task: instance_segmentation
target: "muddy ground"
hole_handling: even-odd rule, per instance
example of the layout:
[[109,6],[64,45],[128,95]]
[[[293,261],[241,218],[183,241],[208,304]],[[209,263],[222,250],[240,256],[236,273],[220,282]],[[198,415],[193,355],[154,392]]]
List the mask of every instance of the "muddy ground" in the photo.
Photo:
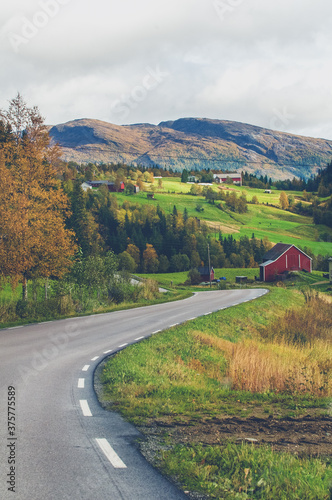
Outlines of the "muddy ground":
[[140,428],[141,432],[146,436],[149,443],[167,436],[170,441],[183,444],[190,443],[200,443],[208,445],[222,445],[230,441],[237,443],[245,442],[252,443],[256,446],[266,444],[272,446],[274,450],[295,453],[301,456],[305,455],[314,456],[332,456],[332,417],[319,417],[308,415],[301,418],[282,418],[284,419],[250,417],[245,419],[233,417],[229,418],[215,418],[208,420],[195,422],[191,420],[178,423],[166,418],[150,420],[148,424]]

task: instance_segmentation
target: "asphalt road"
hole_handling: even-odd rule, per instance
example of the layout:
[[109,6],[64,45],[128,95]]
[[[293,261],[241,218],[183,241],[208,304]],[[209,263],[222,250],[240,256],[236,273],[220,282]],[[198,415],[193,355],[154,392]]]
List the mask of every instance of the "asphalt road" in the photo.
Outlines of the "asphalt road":
[[182,301],[104,314],[1,330],[0,337],[0,498],[20,500],[119,500],[179,500],[187,497],[175,487],[146,462],[136,447],[134,441],[139,435],[136,429],[116,414],[105,411],[99,405],[93,387],[93,374],[96,367],[108,354],[176,324],[243,302],[254,299],[266,293],[263,289],[231,291],[207,291]]

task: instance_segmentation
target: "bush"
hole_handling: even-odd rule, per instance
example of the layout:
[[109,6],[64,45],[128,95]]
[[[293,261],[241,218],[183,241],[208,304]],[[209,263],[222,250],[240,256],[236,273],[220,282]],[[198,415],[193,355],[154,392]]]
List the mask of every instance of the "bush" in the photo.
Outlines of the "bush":
[[110,300],[111,300],[117,304],[118,304],[124,301],[125,299],[125,291],[123,288],[123,287],[116,285],[110,288],[109,288],[108,292]]
[[3,323],[14,321],[16,318],[16,308],[15,303],[11,302],[9,303],[4,303],[0,304],[0,322]]
[[28,317],[30,313],[29,309],[29,302],[21,299],[16,303],[16,314],[18,317],[19,318],[24,319]]
[[201,276],[197,269],[193,268],[195,269],[191,269],[188,273],[188,277],[190,281],[190,284],[195,285],[200,283],[201,281]]

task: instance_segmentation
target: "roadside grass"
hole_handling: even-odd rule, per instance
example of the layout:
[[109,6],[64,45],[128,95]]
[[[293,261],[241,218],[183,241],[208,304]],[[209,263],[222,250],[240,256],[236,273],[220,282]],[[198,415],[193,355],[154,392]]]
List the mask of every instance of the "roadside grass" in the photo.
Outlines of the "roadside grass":
[[225,446],[212,446],[204,447],[200,445],[192,446],[176,445],[173,449],[162,452],[162,461],[161,469],[167,474],[176,478],[179,483],[186,485],[186,489],[202,493],[211,498],[230,500],[238,499],[245,500],[255,499],[274,500],[330,500],[332,466],[328,461],[316,459],[302,458],[286,453],[275,452],[269,447],[256,447],[248,444],[236,445],[230,443]]
[[[319,379],[311,379],[311,373],[317,376],[317,365],[325,367],[331,378],[331,367],[328,358],[331,348],[325,353],[325,343],[317,342],[315,355],[304,347],[299,358],[300,347],[287,346],[277,342],[268,342],[262,335],[278,322],[292,303],[292,309],[301,311],[305,303],[303,294],[288,289],[277,288],[258,300],[221,311],[168,330],[137,345],[132,346],[111,359],[104,369],[103,378],[105,389],[105,398],[111,400],[129,418],[138,423],[144,418],[166,415],[180,415],[192,418],[231,414],[254,415],[257,410],[261,414],[267,407],[269,412],[285,415],[303,414],[309,408],[327,408],[328,399],[319,396],[329,395],[331,381],[324,385],[324,390],[319,391]],[[247,385],[242,385],[239,377],[232,379],[232,366],[238,367],[239,354],[247,359],[244,363],[246,384],[253,385],[268,362],[279,371],[280,359],[285,367],[285,382],[283,389],[273,382],[277,380],[277,372],[272,375],[268,386],[264,385],[249,391]],[[299,371],[299,380],[295,380],[293,374],[296,366]],[[313,391],[303,390],[304,379],[307,383],[306,388],[315,387]],[[252,371],[251,358],[254,352],[256,363]],[[237,361],[231,365],[232,351]],[[326,374],[321,374],[323,381]],[[316,371],[310,372],[314,366]]]
[[[103,391],[101,398],[108,408],[118,410],[131,422],[146,429],[155,422],[172,428],[172,423],[190,425],[208,425],[214,418],[221,419],[231,416],[281,419],[299,417],[309,414],[316,417],[330,415],[332,390],[331,303],[315,295],[309,296],[293,289],[275,287],[264,297],[179,325],[132,346],[112,357],[104,365],[101,376]],[[205,446],[188,442],[185,446],[172,441],[172,434],[165,431],[160,446],[158,466],[186,489],[203,493],[204,498],[294,500],[302,499],[329,500],[332,477],[331,461],[327,458],[301,457],[287,453],[276,452],[270,447],[231,443],[222,446],[216,441],[215,445]],[[298,331],[318,309],[324,327],[317,330],[314,339],[310,332],[313,324],[299,338]]]
[[127,300],[117,303],[109,301],[107,302],[97,299],[97,295],[84,300],[84,305],[72,300],[70,296],[62,296],[58,297],[50,296],[46,301],[40,292],[35,300],[21,301],[22,286],[18,285],[17,289],[13,290],[7,288],[0,290],[0,328],[5,328],[20,325],[30,324],[42,321],[49,321],[72,317],[84,316],[92,314],[101,314],[115,311],[140,307],[181,300],[191,296],[192,292],[186,289],[180,289],[170,290],[165,293],[153,293],[149,290],[141,290],[135,302]]

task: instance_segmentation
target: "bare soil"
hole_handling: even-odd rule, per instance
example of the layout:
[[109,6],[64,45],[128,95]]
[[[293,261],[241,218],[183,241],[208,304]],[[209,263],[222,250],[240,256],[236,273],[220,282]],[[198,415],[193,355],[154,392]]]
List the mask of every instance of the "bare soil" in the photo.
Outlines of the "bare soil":
[[271,445],[274,450],[295,453],[301,456],[307,455],[312,456],[332,456],[332,418],[328,416],[314,416],[309,415],[299,418],[289,418],[277,419],[272,417],[266,418],[251,417],[247,418],[213,418],[209,420],[196,422],[191,420],[178,422],[166,418],[149,421],[148,425],[140,428],[141,432],[146,436],[148,441],[168,436],[172,443],[200,443],[208,445],[222,445],[228,442],[247,442],[258,446],[263,444]]

